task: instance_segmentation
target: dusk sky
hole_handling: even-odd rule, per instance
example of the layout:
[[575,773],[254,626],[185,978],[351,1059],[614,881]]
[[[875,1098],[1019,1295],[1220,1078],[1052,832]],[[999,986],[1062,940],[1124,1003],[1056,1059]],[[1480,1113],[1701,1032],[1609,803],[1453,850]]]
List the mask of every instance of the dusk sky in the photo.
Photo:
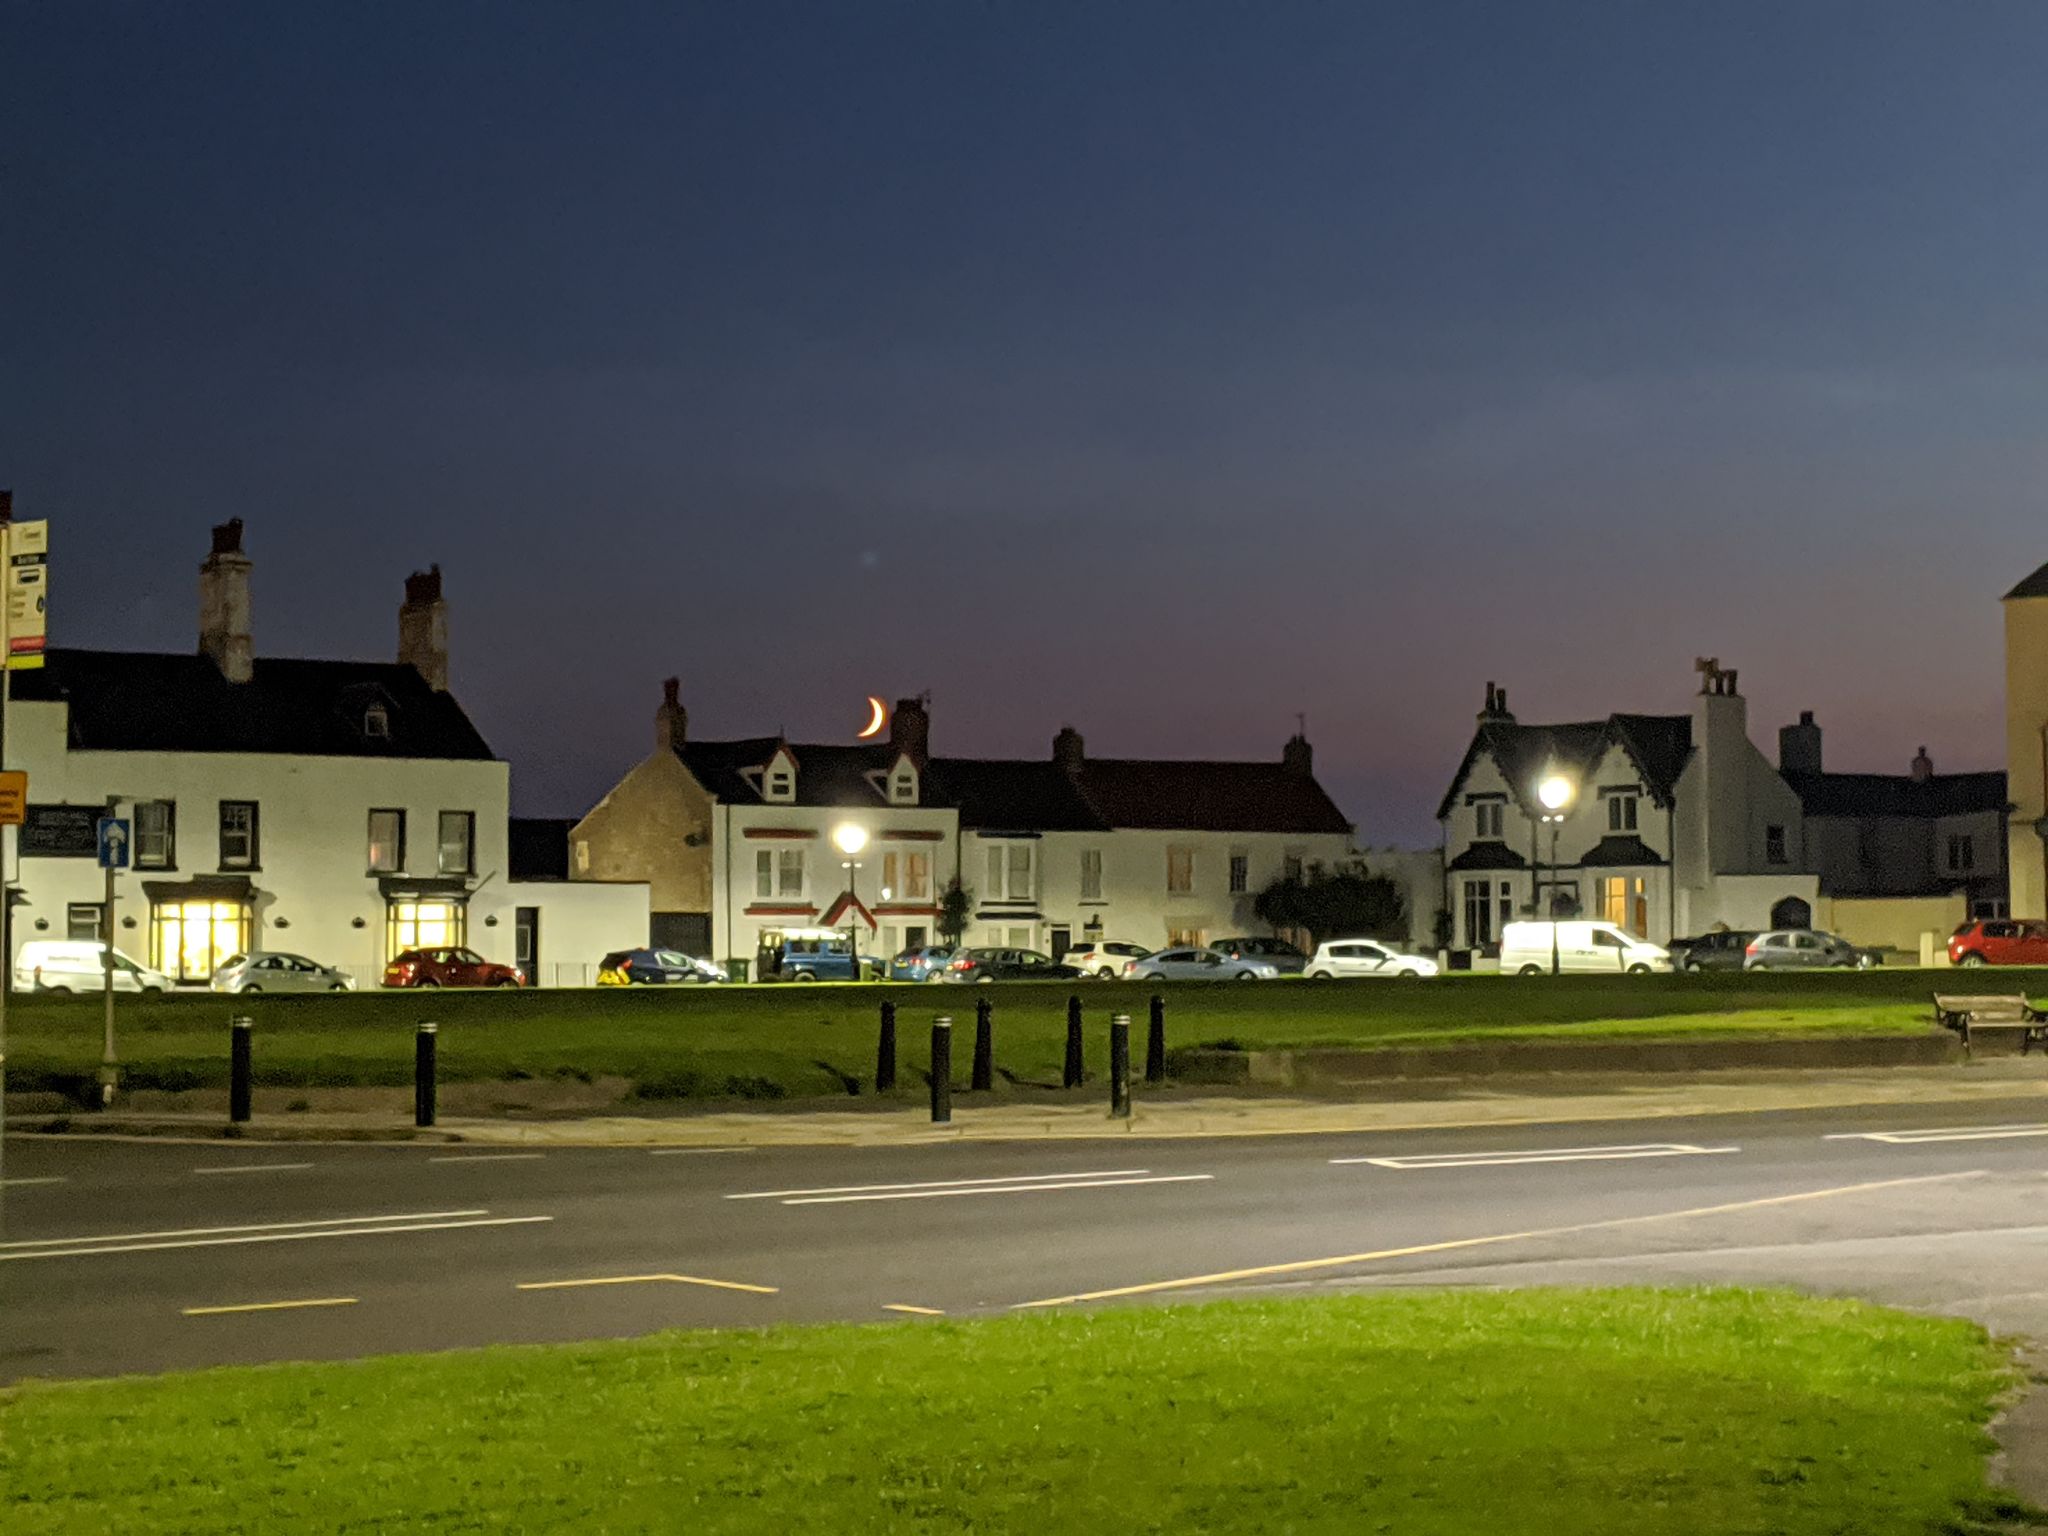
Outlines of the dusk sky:
[[931,691],[937,752],[1040,756],[1066,722],[1100,755],[1274,756],[1304,710],[1324,781],[1368,840],[1422,842],[1491,678],[1525,721],[1688,707],[1696,654],[1739,667],[1758,742],[1806,707],[1826,726],[1830,767],[1901,770],[1923,741],[1941,768],[2002,767],[1999,593],[2047,559],[2048,5],[1817,4],[941,3],[114,5],[54,0],[0,9],[0,484],[51,527],[54,644],[188,650],[209,523],[246,519],[258,654],[389,656],[404,574],[440,561],[450,602],[454,688],[512,771],[522,813],[579,814],[648,748],[661,677],[680,673],[694,734],[849,739],[868,695]]

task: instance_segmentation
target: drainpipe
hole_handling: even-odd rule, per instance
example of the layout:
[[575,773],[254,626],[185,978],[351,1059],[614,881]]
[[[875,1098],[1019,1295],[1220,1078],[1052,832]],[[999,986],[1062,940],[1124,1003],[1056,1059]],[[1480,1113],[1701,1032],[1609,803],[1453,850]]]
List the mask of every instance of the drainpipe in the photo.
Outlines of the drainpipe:
[[1675,836],[1675,799],[1667,803],[1667,942],[1677,936],[1675,914],[1677,863],[1677,850]]

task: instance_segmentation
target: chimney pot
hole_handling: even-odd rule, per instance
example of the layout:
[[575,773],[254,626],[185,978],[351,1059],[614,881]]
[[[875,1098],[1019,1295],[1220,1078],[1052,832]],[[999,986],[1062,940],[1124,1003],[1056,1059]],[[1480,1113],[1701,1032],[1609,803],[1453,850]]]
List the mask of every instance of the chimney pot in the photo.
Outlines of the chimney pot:
[[681,704],[679,694],[681,680],[677,677],[669,677],[663,681],[663,700],[656,712],[655,748],[657,753],[677,751],[686,743],[687,712]]
[[1053,740],[1053,761],[1068,773],[1073,774],[1080,772],[1085,763],[1084,737],[1070,725],[1063,725]]
[[1925,745],[1921,745],[1910,766],[1910,776],[1915,783],[1924,783],[1933,776],[1934,766]]
[[445,693],[448,685],[448,653],[446,623],[446,605],[442,595],[442,577],[437,563],[424,572],[413,572],[405,579],[405,600],[400,608],[398,662],[413,666],[433,690]]

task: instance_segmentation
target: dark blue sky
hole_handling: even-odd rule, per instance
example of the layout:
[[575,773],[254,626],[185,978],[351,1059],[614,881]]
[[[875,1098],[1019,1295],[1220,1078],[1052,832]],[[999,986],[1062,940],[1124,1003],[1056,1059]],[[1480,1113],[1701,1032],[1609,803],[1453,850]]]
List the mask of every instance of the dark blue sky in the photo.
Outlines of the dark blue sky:
[[1760,740],[1802,706],[1819,712],[1833,766],[1900,769],[1922,741],[1944,768],[1995,766],[2001,755],[1998,593],[2046,558],[2048,6],[2024,3],[1611,5],[1049,3],[105,5],[69,0],[0,9],[0,482],[53,527],[53,634],[60,644],[185,648],[209,522],[247,519],[260,654],[388,654],[404,572],[438,559],[448,576],[456,688],[513,771],[522,810],[579,813],[646,747],[660,677],[679,672],[698,733],[846,737],[867,693],[934,692],[935,746],[956,754],[1040,753],[1069,721],[1103,754],[1272,755],[1305,709],[1324,778],[1368,838],[1421,839],[1491,677],[1526,719],[1686,707],[1697,653],[1740,667]]

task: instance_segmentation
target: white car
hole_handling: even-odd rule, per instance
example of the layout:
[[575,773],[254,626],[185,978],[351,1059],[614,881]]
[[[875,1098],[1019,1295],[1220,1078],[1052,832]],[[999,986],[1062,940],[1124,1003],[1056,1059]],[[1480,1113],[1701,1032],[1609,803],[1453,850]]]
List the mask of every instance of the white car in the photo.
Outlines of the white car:
[[[16,956],[14,981],[17,990],[59,994],[75,992],[102,992],[106,990],[105,951],[101,942],[33,940],[22,945]],[[116,949],[113,953],[112,983],[114,991],[159,994],[169,991],[173,984],[165,974],[142,965]]]
[[1401,951],[1376,941],[1348,938],[1321,944],[1309,961],[1305,974],[1314,980],[1356,977],[1415,978],[1437,975],[1439,967],[1435,960]]
[[1061,963],[1075,967],[1087,976],[1103,979],[1114,979],[1124,974],[1130,962],[1143,959],[1150,951],[1140,945],[1120,941],[1098,942],[1084,941],[1067,948],[1059,958]]

